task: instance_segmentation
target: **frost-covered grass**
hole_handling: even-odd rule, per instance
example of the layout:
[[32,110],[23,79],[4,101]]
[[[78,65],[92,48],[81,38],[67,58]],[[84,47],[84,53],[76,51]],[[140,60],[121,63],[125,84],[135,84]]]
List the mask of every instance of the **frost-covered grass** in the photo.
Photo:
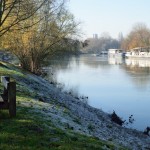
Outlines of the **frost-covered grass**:
[[[3,76],[8,75],[13,78],[21,78],[22,82],[26,82],[26,84],[21,83],[17,82],[17,116],[14,118],[10,118],[7,110],[0,110],[0,149],[9,150],[35,150],[33,149],[40,150],[53,150],[57,149],[68,150],[103,150],[110,149],[112,150],[117,148],[113,143],[101,140],[97,138],[91,136],[87,136],[76,132],[69,128],[65,130],[58,128],[58,126],[54,123],[58,121],[53,119],[56,119],[52,117],[53,113],[59,118],[59,113],[64,112],[63,116],[69,115],[69,111],[67,108],[63,108],[61,105],[57,104],[54,105],[54,101],[51,101],[51,103],[39,101],[36,96],[38,88],[31,91],[30,86],[26,86],[30,83],[33,84],[34,81],[26,76],[27,73],[21,70],[10,64],[0,62],[0,75]],[[119,150],[123,148],[117,146]],[[2,87],[0,83],[0,88],[2,91]],[[81,121],[78,119],[77,123]]]
[[71,150],[76,149],[82,149],[80,150],[87,149],[91,150],[98,149],[104,149],[108,148],[110,149],[114,149],[114,148],[113,144],[101,141],[93,137],[89,137],[79,134],[70,131],[66,132],[58,128],[56,128],[54,124],[49,121],[45,122],[42,118],[41,114],[37,112],[31,111],[32,108],[29,108],[18,106],[17,111],[17,117],[13,119],[10,119],[7,112],[5,111],[1,111],[0,114],[1,121],[0,126],[1,131],[0,134],[0,149],[10,150],[16,149],[21,150],[19,149],[26,150],[32,150],[36,149],[43,150],[52,149],[50,150],[61,149]]

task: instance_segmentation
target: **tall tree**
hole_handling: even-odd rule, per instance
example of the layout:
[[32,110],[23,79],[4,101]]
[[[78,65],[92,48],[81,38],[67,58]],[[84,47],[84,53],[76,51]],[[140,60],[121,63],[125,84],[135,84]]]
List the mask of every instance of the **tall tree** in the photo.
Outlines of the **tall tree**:
[[139,23],[135,25],[125,40],[123,41],[122,46],[123,47],[126,49],[131,49],[137,47],[146,47],[150,46],[150,30],[146,25],[142,23]]
[[38,73],[43,64],[51,54],[53,54],[55,50],[61,49],[65,38],[69,38],[77,32],[77,28],[78,24],[75,22],[74,17],[69,11],[65,9],[65,2],[62,0],[63,1],[58,1],[54,0],[52,4],[52,1],[48,1],[43,6],[37,13],[36,18],[30,17],[32,18],[25,22],[29,25],[36,20],[38,20],[37,18],[43,18],[40,22],[33,26],[29,28],[24,28],[19,32],[15,30],[15,31],[7,33],[4,37],[6,39],[4,43],[5,47],[8,46],[9,50],[11,50],[19,59],[23,68],[35,73]]

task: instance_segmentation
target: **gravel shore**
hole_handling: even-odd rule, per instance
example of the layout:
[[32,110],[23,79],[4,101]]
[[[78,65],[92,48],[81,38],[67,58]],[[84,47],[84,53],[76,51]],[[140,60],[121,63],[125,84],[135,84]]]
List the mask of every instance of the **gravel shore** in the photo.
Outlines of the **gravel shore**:
[[[80,132],[80,133],[99,138],[103,140],[110,141],[117,144],[122,145],[130,149],[137,150],[149,150],[150,148],[150,136],[145,135],[141,132],[133,129],[129,129],[124,127],[122,127],[111,121],[110,114],[108,114],[99,109],[94,108],[85,103],[80,99],[71,95],[71,93],[64,92],[60,89],[54,84],[52,84],[44,79],[40,77],[30,74],[25,74],[26,78],[23,78],[19,76],[14,76],[18,82],[19,86],[28,87],[28,90],[32,93],[36,93],[35,99],[43,102],[43,109],[45,106],[45,112],[44,110],[45,117],[46,117],[50,116],[52,120],[55,124],[56,126],[65,130],[70,129],[71,129],[76,132]],[[47,105],[51,103],[51,106]]]

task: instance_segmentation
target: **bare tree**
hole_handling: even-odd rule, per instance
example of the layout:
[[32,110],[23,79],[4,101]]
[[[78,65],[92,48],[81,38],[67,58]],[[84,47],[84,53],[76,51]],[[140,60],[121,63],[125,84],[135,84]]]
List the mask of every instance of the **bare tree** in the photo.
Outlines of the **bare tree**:
[[123,40],[122,47],[123,47],[127,49],[127,48],[129,49],[137,47],[145,47],[150,46],[150,31],[145,24],[141,23],[139,23],[135,25],[129,34],[124,41]]
[[[41,20],[43,18],[37,18],[40,20],[33,20],[36,21],[31,23],[33,24],[26,24],[26,22],[25,21],[29,19],[35,15],[37,15],[37,13],[42,6],[46,4],[46,3],[51,0],[0,0],[0,37],[6,33],[8,31],[12,29],[13,30],[19,30],[23,28],[27,28],[35,24]],[[20,25],[23,24],[23,26],[18,26],[16,25]]]
[[[25,69],[35,73],[39,73],[40,69],[49,56],[53,54],[56,50],[61,49],[62,49],[64,41],[65,38],[69,38],[76,33],[77,33],[77,29],[78,23],[75,22],[74,17],[69,11],[65,9],[65,5],[64,1],[58,1],[54,0],[53,3],[50,1],[44,4],[41,10],[40,8],[38,13],[37,11],[37,16],[40,18],[44,18],[37,24],[29,28],[25,28],[20,31],[22,32],[15,31],[8,33],[3,37],[7,40],[5,40],[5,46],[8,45],[9,50],[13,52],[19,59],[21,63],[21,66]],[[32,24],[32,20],[34,23],[34,19],[38,18],[30,17],[32,18],[27,21],[28,25]]]

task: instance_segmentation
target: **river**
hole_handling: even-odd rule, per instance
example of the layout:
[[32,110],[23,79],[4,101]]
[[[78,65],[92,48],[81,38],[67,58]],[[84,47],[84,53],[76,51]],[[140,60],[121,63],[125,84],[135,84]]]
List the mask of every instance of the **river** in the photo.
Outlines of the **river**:
[[[49,80],[53,80],[61,84],[64,90],[70,91],[76,95],[81,96],[88,96],[87,100],[88,104],[94,107],[101,109],[108,113],[112,113],[113,109],[123,120],[128,120],[130,115],[133,115],[133,119],[135,120],[132,124],[128,124],[127,127],[137,129],[142,131],[148,126],[150,126],[150,65],[150,60],[124,59],[119,58],[115,59],[115,58],[100,57],[92,55],[79,55],[81,56],[59,59],[55,59],[51,60],[49,70]],[[51,69],[50,68],[53,68],[53,74]]]

